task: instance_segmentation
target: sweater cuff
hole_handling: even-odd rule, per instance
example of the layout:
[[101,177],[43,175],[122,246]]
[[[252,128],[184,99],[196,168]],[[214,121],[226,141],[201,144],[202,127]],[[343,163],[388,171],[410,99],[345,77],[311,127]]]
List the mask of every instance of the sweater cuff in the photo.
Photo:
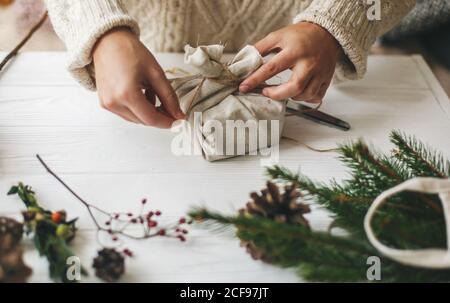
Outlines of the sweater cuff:
[[295,17],[294,23],[303,22],[309,22],[317,24],[327,30],[340,44],[344,51],[346,56],[337,64],[337,73],[338,77],[352,80],[362,78],[366,72],[367,68],[367,59],[371,45],[375,42],[376,36],[374,33],[374,22],[369,21],[366,15],[367,11],[365,7],[357,1],[341,1],[315,0],[306,10]]
[[72,11],[66,17],[70,19],[67,26],[61,34],[68,50],[68,68],[71,73],[82,85],[91,90],[95,90],[95,81],[92,63],[92,50],[99,38],[112,29],[118,27],[127,27],[139,37],[140,32],[139,27],[137,22],[129,16],[120,0],[78,0],[73,2]]

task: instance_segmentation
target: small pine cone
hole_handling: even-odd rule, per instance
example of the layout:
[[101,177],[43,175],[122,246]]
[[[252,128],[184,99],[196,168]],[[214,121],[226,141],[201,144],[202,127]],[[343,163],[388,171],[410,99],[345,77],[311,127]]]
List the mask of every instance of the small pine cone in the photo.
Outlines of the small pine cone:
[[0,217],[0,250],[5,252],[10,250],[19,244],[22,238],[23,234],[23,225],[15,220],[10,218],[4,217]]
[[245,248],[246,252],[251,256],[253,260],[260,260],[266,263],[273,264],[276,260],[268,254],[262,249],[256,246],[254,243],[246,241],[241,240],[240,245],[241,247]]
[[32,270],[24,263],[23,258],[23,250],[20,245],[16,245],[15,247],[9,250],[0,253],[0,283],[24,283],[32,273]]
[[103,280],[107,282],[114,282],[118,280],[124,274],[125,270],[125,262],[124,257],[114,249],[105,248],[97,252],[99,253],[93,262],[93,268],[95,268],[96,276]]
[[310,212],[310,209],[308,205],[298,202],[297,200],[301,195],[294,185],[289,185],[284,188],[284,192],[280,193],[279,187],[275,184],[269,181],[266,188],[261,191],[261,195],[255,192],[250,194],[252,200],[246,204],[246,208],[239,210],[242,215],[258,216],[273,220],[280,223],[299,224],[309,228],[309,224],[303,215]]
[[[310,228],[308,220],[303,215],[310,212],[309,206],[297,201],[301,195],[294,185],[285,186],[283,193],[280,193],[279,187],[275,184],[269,181],[267,183],[267,187],[261,191],[261,194],[254,192],[250,194],[251,201],[247,203],[245,208],[241,209],[239,213],[244,216],[250,216],[261,217],[276,221],[276,222],[303,226],[309,229]],[[241,240],[241,246],[246,248],[247,252],[256,260],[261,260],[268,263],[271,263],[275,261],[262,249],[258,247],[252,242]],[[238,227],[238,234],[241,231]]]

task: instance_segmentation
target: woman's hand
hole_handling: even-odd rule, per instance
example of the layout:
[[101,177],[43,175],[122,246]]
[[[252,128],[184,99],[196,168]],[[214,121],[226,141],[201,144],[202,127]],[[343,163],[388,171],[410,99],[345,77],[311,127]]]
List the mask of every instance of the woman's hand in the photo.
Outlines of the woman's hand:
[[[184,118],[184,114],[180,111],[178,100],[163,71],[149,50],[141,43],[136,35],[123,27],[109,32],[102,37],[94,49],[93,56],[97,89],[102,107],[129,121],[159,128],[169,128],[175,120]],[[161,107],[155,107],[156,95],[161,102]]]
[[292,69],[293,73],[289,81],[278,86],[265,88],[262,94],[275,100],[283,100],[288,98],[315,103],[321,102],[331,82],[337,62],[344,53],[340,45],[330,33],[323,28],[315,24],[305,22],[301,22],[272,33],[262,40],[255,44],[255,46],[263,56],[273,52],[278,52],[275,56],[240,84],[240,91],[245,94],[279,73],[287,69]]

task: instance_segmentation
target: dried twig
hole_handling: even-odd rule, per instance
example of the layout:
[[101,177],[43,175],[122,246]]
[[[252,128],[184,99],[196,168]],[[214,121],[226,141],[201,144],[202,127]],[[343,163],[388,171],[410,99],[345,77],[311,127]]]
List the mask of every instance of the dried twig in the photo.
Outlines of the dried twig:
[[0,66],[0,72],[4,67],[11,59],[17,55],[20,50],[27,42],[39,28],[43,25],[46,20],[48,16],[48,12],[46,11],[37,23],[32,27],[28,33],[19,43],[10,53],[8,53],[6,57],[1,61]]
[[[185,242],[185,235],[188,231],[181,226],[187,223],[185,218],[181,218],[174,224],[165,228],[157,228],[157,223],[153,217],[162,215],[160,211],[154,211],[144,212],[144,206],[147,202],[147,200],[143,199],[140,213],[136,215],[129,213],[110,213],[88,202],[82,198],[70,187],[54,172],[49,167],[39,155],[35,155],[39,161],[47,171],[50,174],[65,188],[80,202],[85,206],[92,220],[96,226],[98,232],[105,232],[110,235],[113,241],[117,241],[119,236],[136,240],[142,240],[160,236],[175,238]],[[142,235],[135,235],[128,232],[128,228],[132,225],[137,225],[142,227]],[[107,218],[104,223],[99,222],[96,211]]]

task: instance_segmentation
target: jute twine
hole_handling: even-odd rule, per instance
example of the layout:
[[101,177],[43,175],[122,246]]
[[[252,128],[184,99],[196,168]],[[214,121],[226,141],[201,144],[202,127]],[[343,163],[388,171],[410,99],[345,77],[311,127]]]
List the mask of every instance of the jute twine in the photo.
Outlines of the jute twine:
[[[201,74],[196,74],[194,75],[183,69],[179,68],[172,68],[165,71],[166,73],[175,75],[184,74],[185,76],[169,79],[169,81],[184,80],[192,80],[201,79],[201,80],[195,89],[195,92],[190,100],[187,109],[186,115],[189,116],[201,89],[203,86],[206,80],[232,87],[235,87],[235,90],[230,94],[236,93],[239,89],[239,85],[244,79],[239,78],[230,71],[227,65],[221,62],[213,61],[221,65],[223,72],[220,76],[216,77],[207,77]],[[312,151],[322,153],[334,152],[338,150],[337,148],[327,149],[321,149],[315,148],[296,139],[286,136],[282,136],[282,139],[286,139],[299,145],[303,146]],[[315,108],[304,110],[298,110],[304,112],[311,112],[318,111],[322,105],[322,100]],[[261,90],[267,87],[271,86],[266,84],[261,84],[256,87],[257,90]],[[262,93],[251,92],[246,95],[251,95],[264,96]]]

